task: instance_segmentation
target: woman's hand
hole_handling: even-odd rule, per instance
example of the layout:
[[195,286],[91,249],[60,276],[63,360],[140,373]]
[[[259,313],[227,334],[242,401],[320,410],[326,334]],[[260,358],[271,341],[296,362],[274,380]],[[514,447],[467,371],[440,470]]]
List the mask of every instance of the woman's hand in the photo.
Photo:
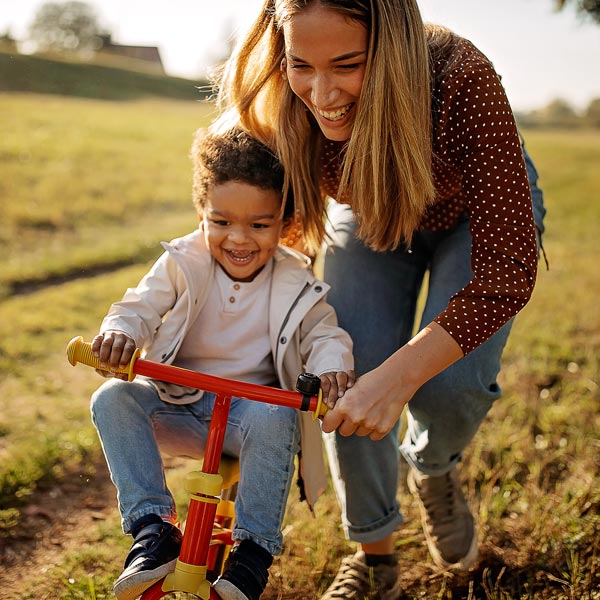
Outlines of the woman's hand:
[[100,369],[95,370],[103,376],[113,376],[122,380],[128,381],[128,375],[114,372],[118,368],[127,368],[136,349],[136,345],[135,341],[124,333],[113,331],[109,331],[94,337],[91,346],[92,354],[98,358],[100,362]]
[[334,409],[327,412],[323,419],[322,428],[323,432],[330,432],[337,429],[341,435],[348,436],[355,434],[363,436],[368,435],[375,441],[382,439],[392,428],[399,418],[405,405],[416,391],[400,385],[394,385],[386,375],[384,365],[360,377],[352,387],[336,403]]
[[364,436],[369,435],[374,442],[381,439],[389,432],[400,417],[403,409],[420,386],[463,356],[461,348],[447,332],[437,323],[432,322],[378,367],[358,378],[354,386],[339,399],[334,408],[324,416],[322,426],[323,432],[330,432],[337,429],[341,435],[349,436],[354,434]]
[[330,410],[334,408],[338,399],[342,397],[348,389],[349,389],[355,384],[355,372],[353,371],[336,371],[324,373],[320,376],[320,382],[322,394],[322,399]]

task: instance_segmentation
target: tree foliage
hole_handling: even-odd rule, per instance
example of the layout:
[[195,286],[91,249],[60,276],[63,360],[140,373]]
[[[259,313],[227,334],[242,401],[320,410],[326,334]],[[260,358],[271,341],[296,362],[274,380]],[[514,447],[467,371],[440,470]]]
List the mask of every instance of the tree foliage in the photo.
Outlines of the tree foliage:
[[585,118],[587,122],[591,127],[600,128],[600,98],[594,98],[589,104],[585,112]]
[[102,32],[98,18],[92,6],[84,2],[76,1],[68,1],[63,3],[51,2],[43,4],[37,11],[29,28],[29,36],[39,51],[87,51],[97,49],[101,44],[101,37]]
[[590,16],[598,23],[600,24],[600,0],[555,0],[559,9],[563,9],[566,4],[575,4],[578,11],[583,14]]
[[600,128],[600,98],[593,98],[584,109],[580,111],[576,111],[566,100],[559,98],[553,100],[543,107],[529,112],[520,112],[516,113],[517,121],[520,126],[527,127],[584,129],[596,129]]

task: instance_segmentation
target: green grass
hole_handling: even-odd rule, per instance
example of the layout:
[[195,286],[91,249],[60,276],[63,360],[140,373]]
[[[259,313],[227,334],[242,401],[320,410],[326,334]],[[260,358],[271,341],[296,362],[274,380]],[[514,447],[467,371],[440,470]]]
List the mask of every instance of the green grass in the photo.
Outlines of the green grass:
[[[206,121],[208,110],[203,104],[155,100],[114,102],[22,94],[0,94],[0,114],[8,116],[0,142],[0,249],[4,256],[0,276],[5,294],[0,309],[0,536],[19,530],[20,511],[34,490],[83,469],[101,455],[89,417],[89,396],[102,380],[89,369],[67,365],[64,353],[67,340],[78,334],[90,339],[111,302],[137,281],[160,250],[157,243],[196,226],[190,199],[191,176],[187,155],[192,132]],[[600,570],[600,429],[599,400],[600,312],[597,308],[600,285],[594,260],[600,251],[598,228],[600,208],[595,200],[600,184],[600,134],[535,131],[525,132],[528,147],[537,164],[548,207],[547,230],[544,243],[550,262],[549,272],[541,265],[535,295],[516,321],[506,352],[501,382],[505,394],[491,412],[465,456],[462,472],[481,529],[482,564],[466,576],[435,573],[425,548],[416,510],[402,485],[399,494],[406,521],[397,535],[406,598],[557,599],[595,598]],[[287,519],[286,552],[274,565],[266,600],[317,597],[327,586],[348,546],[342,539],[335,500],[330,490],[318,505],[314,520],[292,493]],[[22,593],[21,598],[108,598],[128,543],[119,533],[116,508],[112,518],[88,532],[89,547],[62,552],[56,566]],[[73,277],[81,271],[91,277],[64,282],[23,295],[10,294],[27,282]],[[179,470],[168,475],[182,500]],[[95,270],[135,262],[127,267],[91,276]]]
[[105,58],[95,63],[71,62],[59,56],[29,56],[0,50],[0,92],[17,92],[50,94],[119,101],[158,97],[189,101],[205,98],[209,92],[207,81],[195,81],[144,72],[138,69],[140,62]]
[[124,103],[40,95],[0,94],[0,112],[3,116],[3,134],[0,138],[0,249],[3,255],[3,267],[0,273],[0,296],[33,283],[79,275],[154,257],[157,251],[157,241],[190,231],[197,222],[191,202],[191,164],[188,156],[194,130],[209,123],[212,106],[206,103],[150,99]]

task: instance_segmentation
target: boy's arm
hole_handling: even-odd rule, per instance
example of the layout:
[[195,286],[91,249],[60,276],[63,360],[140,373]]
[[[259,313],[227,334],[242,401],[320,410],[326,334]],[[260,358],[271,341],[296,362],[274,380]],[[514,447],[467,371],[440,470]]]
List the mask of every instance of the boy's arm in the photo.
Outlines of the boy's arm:
[[109,332],[121,332],[132,339],[137,347],[142,348],[148,345],[164,317],[173,306],[177,297],[177,284],[178,270],[173,260],[169,258],[168,253],[164,253],[156,262],[135,288],[128,288],[122,299],[111,306],[101,325],[100,334],[105,334]]
[[323,399],[329,408],[333,408],[337,400],[353,385],[355,380],[354,363],[352,352],[352,341],[348,333],[338,325],[336,313],[331,305],[327,303],[326,299],[322,298],[306,314],[300,327],[301,339],[300,347],[303,361],[307,370],[320,376]]

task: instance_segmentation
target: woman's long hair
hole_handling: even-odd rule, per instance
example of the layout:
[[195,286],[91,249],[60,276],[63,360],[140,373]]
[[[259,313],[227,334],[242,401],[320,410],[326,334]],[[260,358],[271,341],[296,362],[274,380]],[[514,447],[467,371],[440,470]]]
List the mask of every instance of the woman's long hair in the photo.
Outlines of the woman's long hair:
[[427,207],[434,200],[434,185],[432,171],[432,128],[431,105],[432,83],[427,33],[415,0],[266,0],[261,13],[234,51],[226,66],[219,88],[218,103],[223,112],[220,124],[236,119],[251,133],[278,153],[286,172],[286,185],[293,189],[307,244],[314,252],[318,249],[325,233],[324,219],[325,195],[320,188],[320,131],[316,122],[301,100],[294,94],[279,71],[284,52],[283,22],[315,2],[365,25],[369,34],[367,63],[354,126],[346,149],[337,198],[348,199],[357,217],[359,236],[374,250],[382,251],[395,248],[402,242],[409,244]]

